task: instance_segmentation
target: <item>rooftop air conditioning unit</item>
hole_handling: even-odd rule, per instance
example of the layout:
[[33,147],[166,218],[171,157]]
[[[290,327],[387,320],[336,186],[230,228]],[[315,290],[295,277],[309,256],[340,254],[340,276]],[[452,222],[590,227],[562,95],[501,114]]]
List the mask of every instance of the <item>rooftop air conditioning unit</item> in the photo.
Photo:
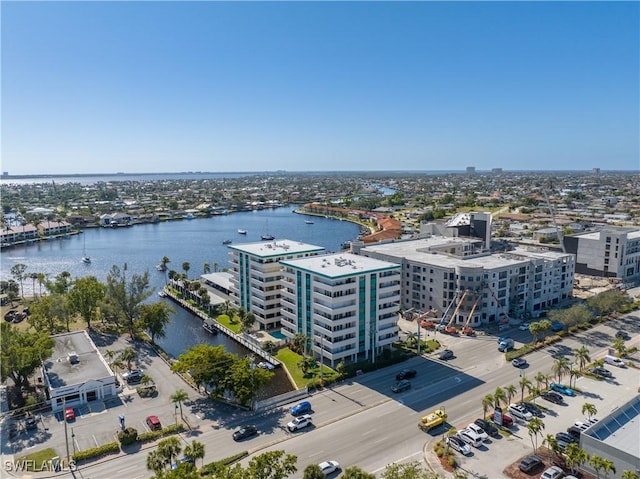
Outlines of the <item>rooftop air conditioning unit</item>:
[[79,358],[76,352],[70,352],[69,354],[68,352],[67,358],[70,364],[76,364],[79,362]]

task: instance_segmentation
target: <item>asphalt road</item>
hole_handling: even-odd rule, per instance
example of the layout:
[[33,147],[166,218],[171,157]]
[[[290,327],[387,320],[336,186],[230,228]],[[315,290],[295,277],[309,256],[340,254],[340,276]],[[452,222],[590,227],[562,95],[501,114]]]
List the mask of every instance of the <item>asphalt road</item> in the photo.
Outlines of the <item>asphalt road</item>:
[[[311,397],[314,426],[294,433],[287,432],[285,425],[292,418],[287,409],[281,408],[258,415],[205,406],[196,401],[184,410],[196,424],[194,432],[181,436],[186,444],[194,438],[206,445],[205,463],[249,449],[250,457],[268,450],[284,449],[288,453],[297,455],[299,472],[293,477],[300,478],[305,465],[331,459],[337,460],[342,466],[357,465],[368,471],[379,472],[389,463],[423,459],[423,448],[440,437],[441,430],[434,435],[422,432],[417,426],[420,418],[435,408],[445,407],[452,427],[462,427],[482,415],[481,400],[484,395],[509,384],[517,385],[521,372],[532,378],[539,371],[550,373],[552,363],[558,355],[569,353],[584,344],[590,349],[593,359],[604,356],[617,329],[623,326],[633,337],[630,343],[639,341],[640,316],[636,311],[634,319],[622,318],[565,339],[560,343],[528,355],[529,368],[519,370],[504,360],[504,355],[497,351],[497,343],[494,337],[457,338],[438,335],[438,339],[455,352],[456,358],[445,362],[433,355],[414,358],[400,365],[363,375],[315,394]],[[145,465],[147,449],[107,461],[88,464],[75,473],[75,478],[110,479],[116,466],[120,476],[133,479],[152,477]],[[409,391],[394,395],[390,388],[395,382],[395,374],[404,367],[414,367],[418,373]],[[261,433],[255,437],[236,444],[231,437],[232,431],[243,423],[254,423]],[[163,422],[173,415],[161,409]],[[511,337],[529,334],[515,330],[510,332]],[[91,415],[87,426],[95,432],[91,425],[95,416]],[[508,463],[510,459],[502,456],[499,460]],[[85,432],[78,427],[76,437]]]

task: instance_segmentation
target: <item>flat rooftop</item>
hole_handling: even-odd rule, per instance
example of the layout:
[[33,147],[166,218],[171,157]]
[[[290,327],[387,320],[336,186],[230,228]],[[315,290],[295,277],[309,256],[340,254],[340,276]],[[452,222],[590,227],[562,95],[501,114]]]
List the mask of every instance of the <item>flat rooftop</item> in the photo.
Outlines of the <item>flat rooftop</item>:
[[636,229],[631,227],[620,227],[618,228],[605,228],[601,230],[582,234],[576,234],[575,236],[580,238],[584,238],[594,240],[600,240],[600,236],[607,233],[614,234],[618,234],[626,232],[628,239],[635,239],[640,238],[640,229]]
[[[89,381],[111,376],[112,372],[109,368],[85,330],[66,333],[52,336],[54,347],[51,357],[43,363],[49,383],[52,388],[57,388],[79,384]],[[77,360],[69,361],[74,354]]]
[[638,440],[638,436],[640,429],[640,395],[636,395],[635,397],[589,428],[582,433],[635,457],[640,457],[640,443]]
[[347,276],[351,276],[386,270],[400,270],[401,265],[350,253],[335,253],[337,254],[324,255],[284,261],[280,262],[284,265],[293,267],[318,275],[329,278],[338,278]]
[[318,246],[290,240],[286,239],[275,240],[241,244],[235,245],[228,245],[229,250],[237,252],[243,252],[258,257],[262,258],[281,257],[290,255],[315,254],[321,254],[325,252],[325,248]]

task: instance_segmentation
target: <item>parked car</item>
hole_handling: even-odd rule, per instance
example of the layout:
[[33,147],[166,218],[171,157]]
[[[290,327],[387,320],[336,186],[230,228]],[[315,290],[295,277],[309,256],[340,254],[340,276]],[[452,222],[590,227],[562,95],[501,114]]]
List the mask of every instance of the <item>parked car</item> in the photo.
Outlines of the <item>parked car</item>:
[[516,358],[512,360],[512,365],[515,367],[522,367],[526,365],[527,365],[527,361],[523,358]]
[[487,433],[481,427],[474,423],[470,423],[467,427],[468,430],[472,431],[476,434],[481,438],[483,442],[485,442],[489,441],[489,437]]
[[481,446],[483,441],[481,437],[473,431],[469,429],[465,429],[458,431],[457,436],[465,442],[470,445],[477,448]]
[[565,385],[558,383],[551,383],[548,388],[552,390],[553,391],[555,391],[564,395],[572,397],[575,396],[575,392],[572,389]]
[[[503,413],[502,416],[502,420],[503,426],[507,427],[511,427],[513,424],[513,418],[508,415]],[[494,412],[490,414],[490,419],[495,422],[494,416]]]
[[605,363],[619,367],[624,368],[625,368],[625,364],[623,360],[617,357],[610,355],[606,355],[604,358]]
[[446,439],[446,443],[453,449],[459,452],[465,456],[471,454],[471,448],[460,438],[456,436],[448,436]]
[[328,460],[330,461],[325,461],[319,464],[319,466],[324,476],[327,476],[339,470],[340,470],[340,466],[338,462],[333,460]]
[[410,379],[415,377],[417,373],[416,370],[412,369],[403,369],[397,374],[396,375],[396,380],[400,381],[401,380],[406,379]]
[[308,426],[312,425],[312,417],[307,414],[294,418],[291,422],[290,421],[287,425],[288,430],[291,432],[304,428]]
[[146,423],[148,427],[152,430],[161,430],[162,426],[157,416],[153,415],[151,415],[146,417]]
[[499,437],[500,435],[498,430],[496,426],[491,422],[484,419],[477,419],[473,422],[480,427],[490,436],[495,437]]
[[544,415],[542,409],[536,405],[532,403],[528,402],[518,402],[517,404],[521,405],[523,407],[533,415],[537,417],[541,417]]
[[65,410],[64,415],[66,421],[71,421],[75,420],[75,412],[73,408],[69,407],[68,406]]
[[311,403],[308,401],[303,401],[296,405],[292,407],[291,407],[290,411],[293,416],[297,417],[312,411]]
[[500,343],[508,340],[511,339],[509,336],[501,336],[497,338],[498,345]]
[[144,371],[141,369],[133,369],[122,374],[122,377],[128,384],[140,382],[142,378],[144,375]]
[[555,322],[552,322],[551,328],[553,332],[558,332],[563,331],[565,327],[563,323],[557,321],[553,321]]
[[568,433],[574,437],[575,439],[579,441],[580,436],[582,432],[582,429],[574,425],[571,426],[567,428],[567,433]]
[[545,391],[540,394],[541,397],[546,400],[556,404],[563,404],[564,401],[562,396],[556,392],[552,391]]
[[557,432],[555,436],[556,440],[561,441],[563,441],[567,443],[576,443],[580,441],[574,436],[573,435],[566,432]]
[[540,479],[559,479],[563,477],[564,473],[562,469],[560,467],[556,466],[552,466],[548,468],[547,468],[540,477]]
[[395,393],[399,393],[411,389],[411,382],[405,379],[400,381],[394,386],[390,389]]
[[27,430],[30,430],[37,429],[37,420],[32,416],[28,416],[25,421],[25,426]]
[[171,469],[173,470],[178,468],[180,464],[184,463],[195,464],[195,460],[193,458],[187,457],[186,456],[181,458],[175,462],[171,464]]
[[233,440],[238,441],[257,435],[258,433],[256,426],[252,425],[246,425],[233,432]]
[[533,414],[528,411],[527,409],[520,405],[516,404],[510,404],[508,408],[509,413],[515,418],[524,421],[530,421],[534,418]]
[[529,321],[524,323],[521,323],[518,329],[521,331],[529,331],[530,325]]
[[528,473],[533,471],[543,464],[543,461],[537,456],[534,455],[523,458],[519,464],[519,469],[524,472]]
[[442,360],[446,360],[450,359],[454,357],[454,355],[453,351],[449,349],[444,349],[439,355],[439,359]]
[[275,365],[267,361],[262,361],[257,364],[258,367],[264,369],[269,370],[273,370],[275,369]]
[[589,369],[588,368],[588,372],[596,376],[603,378],[611,378],[614,376],[613,375],[610,371],[603,367],[593,367]]

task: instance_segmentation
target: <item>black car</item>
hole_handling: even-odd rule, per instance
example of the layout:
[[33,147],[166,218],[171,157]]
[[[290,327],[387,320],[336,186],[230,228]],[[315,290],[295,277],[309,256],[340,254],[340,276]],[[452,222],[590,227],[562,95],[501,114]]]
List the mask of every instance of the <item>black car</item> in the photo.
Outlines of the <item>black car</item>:
[[537,456],[533,455],[532,456],[528,456],[522,459],[519,465],[519,469],[524,472],[528,473],[535,470],[536,468],[540,467],[543,463],[541,459]]
[[626,331],[620,330],[615,333],[615,337],[618,338],[625,340],[626,340],[630,338],[629,334]]
[[442,360],[446,360],[450,359],[454,357],[454,354],[452,350],[446,349],[439,354],[439,359]]
[[533,415],[537,417],[541,417],[543,416],[543,412],[541,408],[534,404],[529,402],[519,402],[518,404],[522,406],[529,412]]
[[603,367],[593,367],[588,370],[589,373],[602,378],[612,378],[613,376],[611,372],[605,368]]
[[30,430],[37,429],[37,420],[32,416],[30,416],[26,418],[25,422],[25,426],[27,430]]
[[250,437],[257,435],[258,432],[256,426],[252,425],[248,425],[241,428],[233,432],[233,440],[238,441]]
[[571,426],[567,428],[567,433],[574,437],[575,440],[578,441],[583,430],[574,425]]
[[490,436],[494,437],[498,437],[500,436],[499,432],[497,428],[493,423],[488,421],[484,419],[477,419],[473,422],[481,428]]
[[558,432],[555,436],[556,440],[565,442],[566,443],[575,443],[579,442],[572,434],[565,432]]
[[411,385],[410,381],[406,380],[401,380],[394,386],[390,389],[395,393],[399,393],[410,389]]
[[400,381],[401,380],[406,379],[410,379],[415,377],[417,373],[416,370],[412,369],[403,369],[397,374],[396,375],[396,380]]
[[556,404],[563,404],[563,398],[560,394],[553,391],[546,391],[542,393],[541,392],[541,397],[546,400]]

